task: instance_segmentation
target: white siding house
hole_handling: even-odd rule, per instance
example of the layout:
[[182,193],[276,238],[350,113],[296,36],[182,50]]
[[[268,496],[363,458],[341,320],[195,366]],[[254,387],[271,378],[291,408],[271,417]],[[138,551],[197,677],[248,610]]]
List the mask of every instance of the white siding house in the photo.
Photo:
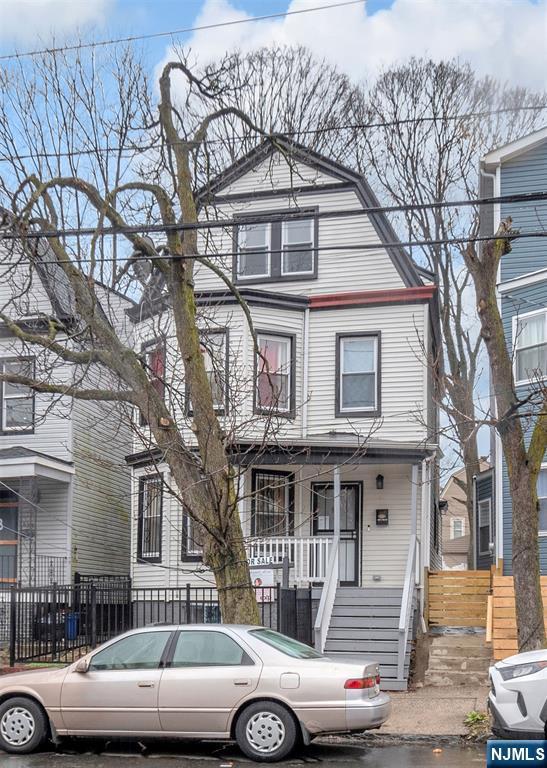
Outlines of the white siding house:
[[[75,573],[128,575],[129,566],[130,526],[130,471],[124,467],[124,458],[131,444],[129,428],[120,425],[120,418],[110,405],[79,401],[55,395],[34,394],[26,388],[0,382],[0,587],[19,585],[24,587],[71,583]],[[69,323],[74,319],[74,304],[69,284],[62,270],[55,268],[48,246],[41,243],[33,264],[22,250],[0,247],[0,305],[4,314],[26,329],[47,333],[47,320],[52,318]],[[5,322],[0,322],[0,368],[19,371],[22,364],[32,366],[40,379],[40,371],[53,371],[56,382],[72,382],[75,373],[69,364],[60,364],[43,349],[19,341]],[[113,318],[131,303],[104,289],[106,312],[112,301]]]
[[[437,416],[432,395],[434,378],[430,363],[440,343],[433,276],[417,268],[401,246],[384,216],[363,210],[378,205],[365,180],[354,172],[301,147],[285,142],[283,155],[266,142],[201,190],[203,216],[231,222],[202,236],[201,248],[233,279],[250,309],[259,344],[273,371],[279,374],[278,423],[266,451],[261,445],[266,420],[256,410],[269,387],[258,377],[252,335],[242,310],[217,274],[201,265],[194,281],[206,337],[213,330],[225,332],[227,394],[223,419],[233,435],[241,478],[240,513],[250,556],[275,565],[284,554],[290,559],[292,584],[317,588],[316,642],[330,652],[373,651],[381,639],[383,672],[391,687],[405,688],[413,611],[423,597],[423,571],[439,553],[435,474]],[[135,588],[212,584],[213,578],[204,571],[183,510],[167,491],[159,504],[156,495],[143,490],[160,473],[169,486],[169,470],[162,457],[146,440],[136,442],[128,461],[133,468],[132,549],[131,573]],[[138,347],[162,336],[166,350],[165,377],[181,376],[181,363],[170,358],[171,312],[163,299],[144,300],[132,314]],[[155,502],[155,550],[147,556],[142,522]]]

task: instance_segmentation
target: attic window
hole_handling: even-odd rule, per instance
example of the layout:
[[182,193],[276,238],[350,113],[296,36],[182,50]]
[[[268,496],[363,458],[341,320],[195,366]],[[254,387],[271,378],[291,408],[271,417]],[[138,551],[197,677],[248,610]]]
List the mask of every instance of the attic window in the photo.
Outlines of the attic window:
[[[244,283],[283,282],[315,278],[317,274],[317,249],[318,221],[313,215],[314,211],[310,211],[310,217],[305,219],[290,219],[286,221],[277,221],[269,223],[243,224],[236,226],[235,233],[236,254],[234,266],[234,274],[236,281]],[[267,216],[267,213],[254,215]]]

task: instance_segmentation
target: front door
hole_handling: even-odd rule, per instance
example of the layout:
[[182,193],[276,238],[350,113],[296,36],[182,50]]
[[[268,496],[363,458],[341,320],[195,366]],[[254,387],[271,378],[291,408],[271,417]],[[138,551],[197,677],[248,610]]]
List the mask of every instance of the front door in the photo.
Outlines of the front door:
[[[341,483],[340,510],[340,582],[342,586],[355,586],[359,584],[360,559],[360,519],[362,488],[362,484],[358,482]],[[312,488],[312,496],[313,530],[315,536],[332,536],[334,532],[334,484],[325,484],[313,483]]]
[[0,585],[15,584],[17,581],[17,565],[18,511],[17,500],[14,494],[8,491],[0,490]]
[[62,718],[70,734],[143,734],[160,732],[158,696],[163,667],[162,660],[172,634],[171,630],[151,630],[133,634],[112,643],[92,655],[87,673],[80,673],[73,670],[69,671],[64,680],[61,693],[61,708]]

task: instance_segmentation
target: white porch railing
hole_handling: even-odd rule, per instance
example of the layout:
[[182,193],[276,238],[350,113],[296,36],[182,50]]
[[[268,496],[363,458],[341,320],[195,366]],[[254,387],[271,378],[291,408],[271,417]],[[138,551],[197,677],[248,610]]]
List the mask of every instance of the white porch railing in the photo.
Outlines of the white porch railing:
[[281,564],[286,556],[293,569],[291,574],[296,582],[302,582],[325,581],[333,539],[329,537],[294,537],[288,536],[253,539],[248,541],[246,545],[247,555],[257,565]]
[[409,633],[411,629],[412,609],[416,585],[419,581],[419,542],[417,537],[414,533],[410,538],[407,559],[404,584],[401,607],[398,630],[398,651],[397,678],[400,680],[404,679],[404,669],[406,652]]

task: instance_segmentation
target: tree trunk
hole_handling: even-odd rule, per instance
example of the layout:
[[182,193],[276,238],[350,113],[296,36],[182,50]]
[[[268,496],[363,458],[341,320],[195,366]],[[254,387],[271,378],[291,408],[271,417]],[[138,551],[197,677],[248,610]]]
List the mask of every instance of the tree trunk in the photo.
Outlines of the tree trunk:
[[[504,457],[506,462],[511,494],[513,523],[512,528],[513,555],[512,560],[514,580],[518,643],[519,652],[539,649],[545,646],[544,614],[540,578],[538,532],[537,478],[545,448],[545,440],[538,440],[534,448],[541,458],[533,457],[533,462],[525,445],[524,433],[519,414],[520,405],[514,385],[512,363],[497,302],[496,289],[497,269],[502,256],[511,250],[509,240],[499,238],[487,243],[480,257],[469,255],[466,260],[473,275],[482,334],[490,360],[492,388],[495,394],[497,411],[497,430],[500,436]],[[501,231],[507,232],[511,222],[501,225]],[[541,418],[534,429],[534,433],[541,428]]]

